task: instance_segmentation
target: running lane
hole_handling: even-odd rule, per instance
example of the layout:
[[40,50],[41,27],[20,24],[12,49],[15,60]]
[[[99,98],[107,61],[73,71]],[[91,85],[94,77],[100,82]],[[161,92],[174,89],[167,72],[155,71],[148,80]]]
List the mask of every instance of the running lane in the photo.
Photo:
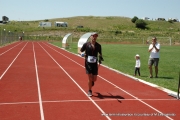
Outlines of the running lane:
[[7,51],[8,51],[22,43],[24,42],[15,42],[15,43],[7,45],[8,46],[4,46],[0,47],[0,57],[1,55],[1,54]]
[[[35,71],[34,56],[32,43],[26,43],[28,42],[20,44],[20,45],[9,52],[3,55],[3,61],[2,58],[0,64],[2,67],[2,64],[6,63],[6,69],[14,58],[13,63],[5,73],[2,77],[2,72],[5,70],[1,71],[0,88],[0,119],[3,120],[40,120],[40,112],[37,88],[36,75]],[[7,58],[9,62],[6,62]],[[19,52],[19,55],[16,54]]]
[[0,49],[0,75],[4,74],[3,73],[13,61],[15,58],[25,45],[26,44],[25,42],[21,44],[15,43],[12,45],[1,48]]

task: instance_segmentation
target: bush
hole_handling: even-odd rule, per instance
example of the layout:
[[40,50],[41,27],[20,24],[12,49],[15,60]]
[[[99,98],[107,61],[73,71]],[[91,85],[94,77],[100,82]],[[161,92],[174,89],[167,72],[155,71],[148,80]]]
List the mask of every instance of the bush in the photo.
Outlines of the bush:
[[116,32],[115,30],[115,35],[121,34],[122,32],[117,30]]
[[173,23],[173,20],[168,20],[169,23]]
[[134,23],[139,19],[137,18],[139,17],[135,16],[130,20]]
[[136,20],[135,24],[137,28],[141,28],[142,29],[146,28],[146,24],[147,25],[145,21],[141,19],[137,19],[139,20]]
[[50,20],[46,19],[43,21],[47,22]]

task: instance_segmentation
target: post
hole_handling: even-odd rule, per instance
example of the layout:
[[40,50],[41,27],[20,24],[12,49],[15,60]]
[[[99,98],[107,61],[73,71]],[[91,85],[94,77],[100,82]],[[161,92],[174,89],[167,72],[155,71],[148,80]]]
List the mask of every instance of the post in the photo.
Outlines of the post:
[[10,43],[11,35],[11,31],[9,31],[8,36],[8,41],[6,42]]
[[179,73],[179,77],[178,90],[177,95],[177,99],[179,99],[180,86],[180,71]]
[[24,32],[23,30],[22,40],[24,40]]
[[3,43],[7,42],[6,41],[6,30],[5,28],[3,32],[4,34],[4,42]]
[[2,44],[2,26],[1,28],[1,46]]

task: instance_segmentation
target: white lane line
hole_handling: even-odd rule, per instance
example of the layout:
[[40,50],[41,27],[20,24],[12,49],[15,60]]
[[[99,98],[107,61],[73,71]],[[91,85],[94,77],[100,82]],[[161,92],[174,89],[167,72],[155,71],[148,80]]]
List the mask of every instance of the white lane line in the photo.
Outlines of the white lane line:
[[[66,103],[71,102],[93,102],[90,100],[57,100],[55,101],[42,101],[42,103],[55,103],[68,102]],[[139,101],[136,99],[98,99],[93,101],[99,102],[103,102],[116,101]],[[23,104],[39,104],[39,101],[35,102],[18,102],[4,103],[0,103],[0,105],[9,105],[16,104],[14,105],[18,104],[16,105]],[[140,100],[149,101],[178,101],[175,99],[142,99]]]
[[0,56],[4,54],[12,49],[20,44],[22,43],[20,43],[16,45],[11,48],[0,54]]
[[[160,114],[164,114],[162,112],[153,107],[147,103],[136,97],[128,92],[124,90],[118,86],[114,84],[106,79],[99,75],[98,75],[100,78],[109,83],[115,87],[119,89],[132,97],[136,99],[142,103],[149,107],[157,112],[159,112]],[[58,51],[54,49],[48,45],[44,43],[46,45],[50,48],[57,52],[58,53],[62,55],[72,61],[84,68],[85,67],[81,65],[75,61],[68,57],[64,55]],[[171,120],[173,120],[173,119],[166,115],[165,117],[166,117]]]
[[32,42],[33,46],[34,60],[36,73],[36,77],[38,90],[39,104],[40,108],[41,120],[44,120],[44,114],[43,109],[42,100],[40,88],[39,79],[37,66],[36,59],[36,53],[34,49],[34,42],[33,44]]
[[[61,65],[59,65],[59,64],[47,51],[38,43],[49,56],[55,63],[59,66],[70,79],[76,84],[83,93],[87,96],[87,94],[79,85],[68,73],[68,72],[65,71]],[[96,103],[92,98],[88,97],[95,106],[100,110],[102,114],[106,114],[105,113]],[[110,120],[111,120],[110,117],[106,116],[107,119]]]
[[8,70],[12,65],[17,58],[20,54],[27,44],[27,42],[24,46],[14,59],[8,67],[0,77],[0,81],[2,78]]
[[12,102],[10,103],[0,103],[0,105],[14,105],[27,104],[36,104],[40,102]]

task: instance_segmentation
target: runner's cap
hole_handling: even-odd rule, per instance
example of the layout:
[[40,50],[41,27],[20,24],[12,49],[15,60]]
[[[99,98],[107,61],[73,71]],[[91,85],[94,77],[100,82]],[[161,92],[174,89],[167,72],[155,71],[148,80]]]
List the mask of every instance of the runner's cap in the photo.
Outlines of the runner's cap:
[[93,32],[92,34],[91,32],[91,36],[98,36],[98,33],[97,32]]

